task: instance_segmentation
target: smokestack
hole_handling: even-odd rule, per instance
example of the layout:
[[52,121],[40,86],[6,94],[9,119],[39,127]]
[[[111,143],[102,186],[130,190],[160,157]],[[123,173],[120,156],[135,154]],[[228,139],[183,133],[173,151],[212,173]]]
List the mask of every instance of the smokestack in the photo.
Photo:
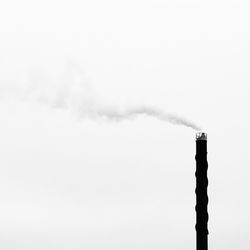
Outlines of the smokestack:
[[208,220],[208,214],[207,209],[208,201],[207,188],[208,184],[207,171],[208,167],[207,156],[207,134],[203,132],[197,132],[196,135],[196,157],[195,155],[196,163],[196,171],[195,175],[196,177],[196,190],[195,188],[196,196],[196,227],[195,225],[196,231],[196,250],[208,250],[208,230],[207,226]]

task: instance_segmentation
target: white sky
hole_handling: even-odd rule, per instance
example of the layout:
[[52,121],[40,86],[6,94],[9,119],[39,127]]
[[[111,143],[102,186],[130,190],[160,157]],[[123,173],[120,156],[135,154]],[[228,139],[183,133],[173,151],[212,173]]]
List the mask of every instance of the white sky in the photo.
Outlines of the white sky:
[[[151,105],[182,116],[200,124],[208,134],[209,186],[209,249],[250,250],[250,202],[249,198],[250,182],[250,161],[248,149],[250,118],[249,112],[250,48],[250,4],[246,1],[161,1],[157,0],[109,1],[25,1],[3,1],[0,10],[0,250],[62,250],[173,249],[195,249],[195,148],[194,131],[182,126],[176,126],[145,117],[119,123],[98,122],[81,118],[78,110],[96,102],[122,108],[132,105]],[[69,108],[65,108],[65,97]]]

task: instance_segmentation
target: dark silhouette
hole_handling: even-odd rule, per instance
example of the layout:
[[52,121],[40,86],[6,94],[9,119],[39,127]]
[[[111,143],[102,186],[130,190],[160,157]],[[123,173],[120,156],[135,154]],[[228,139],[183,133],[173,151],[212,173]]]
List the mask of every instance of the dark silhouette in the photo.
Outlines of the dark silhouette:
[[195,172],[196,180],[196,208],[195,206],[196,212],[196,250],[208,250],[208,228],[207,230],[208,216],[207,207],[208,203],[207,188],[208,184],[207,173],[208,166],[207,157],[207,134],[201,132],[196,134],[196,157],[195,155],[196,163],[196,174]]

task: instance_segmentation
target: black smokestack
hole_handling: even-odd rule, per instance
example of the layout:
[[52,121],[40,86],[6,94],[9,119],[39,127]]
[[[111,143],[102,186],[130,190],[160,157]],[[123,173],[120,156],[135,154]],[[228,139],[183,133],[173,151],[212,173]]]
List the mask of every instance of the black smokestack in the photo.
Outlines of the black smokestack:
[[207,226],[208,220],[208,214],[207,209],[208,201],[207,188],[208,184],[207,171],[208,167],[207,156],[207,134],[202,132],[196,133],[196,157],[195,155],[196,163],[196,188],[195,193],[196,191],[196,208],[195,206],[196,212],[196,250],[208,250],[208,230]]

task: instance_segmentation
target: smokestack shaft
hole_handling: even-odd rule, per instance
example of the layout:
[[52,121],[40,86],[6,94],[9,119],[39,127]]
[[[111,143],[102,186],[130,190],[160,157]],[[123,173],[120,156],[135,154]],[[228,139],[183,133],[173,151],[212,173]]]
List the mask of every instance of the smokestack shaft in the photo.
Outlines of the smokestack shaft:
[[208,184],[207,171],[208,167],[207,156],[207,135],[204,133],[196,133],[196,157],[195,155],[196,162],[196,191],[195,189],[196,195],[196,208],[195,206],[196,212],[196,250],[208,250],[208,230],[207,226],[208,220],[208,214],[207,209],[208,201],[207,188]]

